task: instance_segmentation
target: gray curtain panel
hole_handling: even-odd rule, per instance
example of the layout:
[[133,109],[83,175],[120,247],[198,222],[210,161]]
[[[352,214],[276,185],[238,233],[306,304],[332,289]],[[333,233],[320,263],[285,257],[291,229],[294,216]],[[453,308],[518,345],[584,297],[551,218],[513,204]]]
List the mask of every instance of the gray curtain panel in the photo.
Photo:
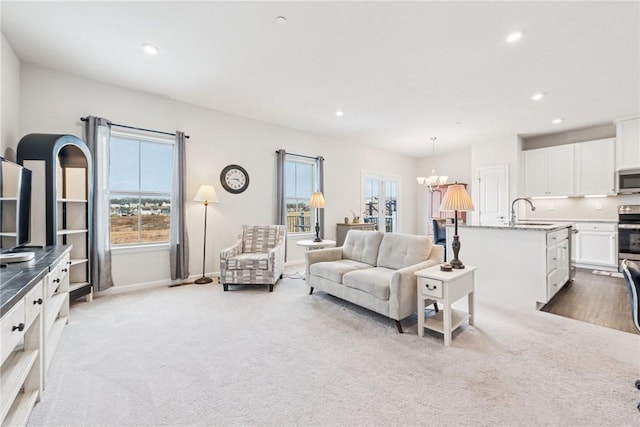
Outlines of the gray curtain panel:
[[[316,160],[318,175],[318,191],[322,192],[326,199],[326,195],[324,191],[324,157],[318,156]],[[318,220],[320,228],[320,238],[324,240],[325,220],[325,209],[319,209],[319,220]]]
[[102,291],[113,286],[111,263],[110,230],[110,204],[109,181],[110,149],[111,123],[105,118],[89,116],[85,124],[85,141],[92,154],[94,163],[93,168],[94,196],[92,201],[94,217],[91,225],[92,231],[91,248],[90,246],[91,262],[90,268],[91,274],[91,283],[96,291]]
[[170,267],[172,280],[185,279],[189,278],[189,253],[188,238],[186,224],[186,164],[185,133],[176,131],[173,159],[173,171],[172,169],[173,180],[171,198],[170,239]]
[[286,225],[286,212],[285,189],[285,172],[286,152],[283,148],[276,151],[277,156],[276,160],[277,164],[277,168],[276,203],[276,224],[281,225]]

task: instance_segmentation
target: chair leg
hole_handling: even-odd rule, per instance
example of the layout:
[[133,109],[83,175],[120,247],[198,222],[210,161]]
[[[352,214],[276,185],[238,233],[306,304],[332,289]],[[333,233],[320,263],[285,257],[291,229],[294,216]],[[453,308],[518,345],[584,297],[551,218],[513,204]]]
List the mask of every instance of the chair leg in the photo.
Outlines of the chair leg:
[[311,295],[313,293],[314,289],[314,287],[310,287],[309,295]]
[[224,291],[228,291],[228,284],[226,283],[224,283],[223,286]]
[[395,320],[395,323],[398,331],[401,335],[403,332],[403,331],[401,323],[399,320]]
[[273,292],[273,286],[274,286],[273,284],[269,284],[269,292]]

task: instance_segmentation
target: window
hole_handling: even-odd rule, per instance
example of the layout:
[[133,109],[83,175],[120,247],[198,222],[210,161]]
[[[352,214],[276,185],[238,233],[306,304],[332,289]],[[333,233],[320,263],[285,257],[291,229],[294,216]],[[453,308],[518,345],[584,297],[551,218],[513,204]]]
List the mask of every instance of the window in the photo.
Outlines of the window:
[[285,199],[287,214],[286,222],[288,233],[306,233],[314,231],[312,225],[316,223],[316,209],[309,208],[309,201],[317,183],[317,172],[316,161],[306,159],[293,155],[287,154],[285,165],[285,174],[286,178],[285,187]]
[[112,245],[159,243],[169,241],[170,231],[173,141],[112,132],[110,147],[110,197],[111,241]]

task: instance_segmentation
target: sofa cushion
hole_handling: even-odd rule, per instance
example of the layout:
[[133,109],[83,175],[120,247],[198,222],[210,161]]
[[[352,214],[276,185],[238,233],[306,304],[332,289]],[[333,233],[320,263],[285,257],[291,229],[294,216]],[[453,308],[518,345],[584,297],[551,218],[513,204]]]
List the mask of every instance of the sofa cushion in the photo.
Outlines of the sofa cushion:
[[395,271],[387,268],[376,267],[362,270],[354,271],[345,274],[343,278],[343,282],[346,287],[357,289],[372,295],[382,300],[388,300],[390,295],[390,289],[391,277]]
[[310,265],[309,270],[311,275],[320,277],[338,283],[342,283],[343,275],[347,273],[361,269],[370,269],[372,266],[368,264],[348,259],[343,259],[341,260],[315,263]]
[[425,236],[421,236],[392,233],[385,233],[379,248],[376,265],[380,267],[384,267],[394,269],[399,269],[413,265],[427,260],[431,253],[432,247],[432,243],[429,237]]
[[242,270],[246,269],[259,270],[269,270],[269,253],[244,253],[236,256],[232,257],[227,260],[227,269],[232,270]]
[[380,243],[383,237],[383,233],[376,231],[349,230],[346,236],[343,246],[343,259],[350,259],[368,264],[372,266],[376,265]]

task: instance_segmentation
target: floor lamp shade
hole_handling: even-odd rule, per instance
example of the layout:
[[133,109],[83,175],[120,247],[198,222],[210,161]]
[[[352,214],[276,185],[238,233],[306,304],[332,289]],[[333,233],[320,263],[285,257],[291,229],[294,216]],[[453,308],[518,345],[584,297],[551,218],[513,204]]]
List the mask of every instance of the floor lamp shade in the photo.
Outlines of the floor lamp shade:
[[205,276],[206,248],[206,244],[207,240],[206,238],[207,230],[207,209],[209,203],[214,203],[218,202],[217,195],[213,186],[211,185],[201,185],[196,194],[193,201],[203,202],[205,209],[204,221],[203,250],[203,268],[202,277],[195,280],[194,283],[197,284],[202,284],[211,283],[213,280],[210,278]]
[[315,226],[316,236],[314,239],[314,242],[320,242],[323,240],[319,236],[320,229],[319,222],[319,208],[325,208],[325,200],[322,192],[314,192],[311,197],[309,201],[309,206],[312,208],[316,208],[316,222]]
[[473,211],[474,207],[470,197],[464,185],[458,184],[454,184],[448,188],[444,196],[440,207],[440,211],[453,211],[455,228],[452,245],[454,256],[450,263],[453,268],[460,269],[464,269],[464,264],[459,260],[458,256],[460,249],[460,244],[458,232],[458,211]]

